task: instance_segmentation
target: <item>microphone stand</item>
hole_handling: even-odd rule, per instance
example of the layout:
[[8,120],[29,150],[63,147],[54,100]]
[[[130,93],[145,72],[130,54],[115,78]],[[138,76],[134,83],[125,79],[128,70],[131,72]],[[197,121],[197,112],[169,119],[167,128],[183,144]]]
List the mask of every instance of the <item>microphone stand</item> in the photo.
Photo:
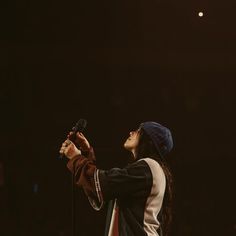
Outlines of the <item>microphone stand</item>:
[[[72,236],[75,236],[76,234],[76,228],[75,224],[76,216],[76,210],[75,191],[75,164],[73,164],[73,168],[72,179],[72,186],[71,184],[72,192]],[[76,133],[78,132],[82,132],[85,128],[87,124],[87,121],[84,119],[80,119],[72,129],[73,135],[69,138],[74,141],[74,140],[76,137]],[[61,154],[59,157],[59,159],[62,159],[64,155],[65,154]]]
[[72,189],[72,236],[75,236],[76,234],[75,219],[76,221],[76,213],[75,215],[76,210],[75,207],[76,209],[75,194],[75,164],[73,164],[72,182],[72,187],[71,185]]

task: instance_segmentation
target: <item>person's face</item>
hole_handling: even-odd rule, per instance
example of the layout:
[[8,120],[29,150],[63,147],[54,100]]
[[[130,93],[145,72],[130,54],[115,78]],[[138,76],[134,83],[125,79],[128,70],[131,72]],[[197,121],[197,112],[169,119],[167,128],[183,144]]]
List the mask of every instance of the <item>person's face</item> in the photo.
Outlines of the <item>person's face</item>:
[[134,131],[132,131],[131,130],[130,135],[127,139],[124,144],[124,148],[127,150],[132,152],[135,153],[135,151],[138,145],[139,141],[140,134],[140,130],[138,129]]

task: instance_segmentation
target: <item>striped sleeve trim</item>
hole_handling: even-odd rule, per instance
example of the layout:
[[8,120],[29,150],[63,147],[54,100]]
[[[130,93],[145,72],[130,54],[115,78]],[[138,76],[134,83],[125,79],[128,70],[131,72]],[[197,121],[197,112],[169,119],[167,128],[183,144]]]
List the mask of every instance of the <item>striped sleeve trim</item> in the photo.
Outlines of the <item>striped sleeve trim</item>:
[[94,180],[96,192],[97,198],[96,200],[90,197],[88,197],[88,199],[91,205],[95,210],[100,211],[104,204],[103,196],[102,195],[100,182],[99,177],[99,170],[97,169],[94,173]]

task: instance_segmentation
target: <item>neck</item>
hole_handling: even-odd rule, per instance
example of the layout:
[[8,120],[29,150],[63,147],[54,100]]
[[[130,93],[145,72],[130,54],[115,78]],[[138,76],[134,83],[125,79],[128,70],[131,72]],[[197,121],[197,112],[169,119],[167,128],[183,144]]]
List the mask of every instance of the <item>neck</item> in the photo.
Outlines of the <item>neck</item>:
[[136,160],[137,156],[136,157],[136,153],[134,149],[130,151],[132,152],[132,153],[135,160]]

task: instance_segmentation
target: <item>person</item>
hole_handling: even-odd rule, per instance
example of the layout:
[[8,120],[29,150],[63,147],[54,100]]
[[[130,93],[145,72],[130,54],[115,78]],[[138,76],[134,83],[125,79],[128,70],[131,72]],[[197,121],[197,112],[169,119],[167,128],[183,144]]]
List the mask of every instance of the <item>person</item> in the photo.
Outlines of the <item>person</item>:
[[73,133],[68,134],[68,138],[61,146],[60,153],[65,155],[69,159],[67,166],[74,175],[75,181],[78,186],[83,188],[91,205],[95,210],[99,210],[103,207],[105,202],[108,202],[108,208],[105,231],[105,236],[150,236],[167,235],[171,219],[172,185],[172,176],[170,171],[166,162],[166,157],[173,147],[173,140],[170,130],[157,122],[149,121],[141,123],[137,130],[131,132],[124,144],[124,148],[132,153],[133,161],[124,168],[114,168],[107,170],[101,170],[96,167],[96,160],[93,149],[83,134],[78,132],[73,143],[70,139]]

